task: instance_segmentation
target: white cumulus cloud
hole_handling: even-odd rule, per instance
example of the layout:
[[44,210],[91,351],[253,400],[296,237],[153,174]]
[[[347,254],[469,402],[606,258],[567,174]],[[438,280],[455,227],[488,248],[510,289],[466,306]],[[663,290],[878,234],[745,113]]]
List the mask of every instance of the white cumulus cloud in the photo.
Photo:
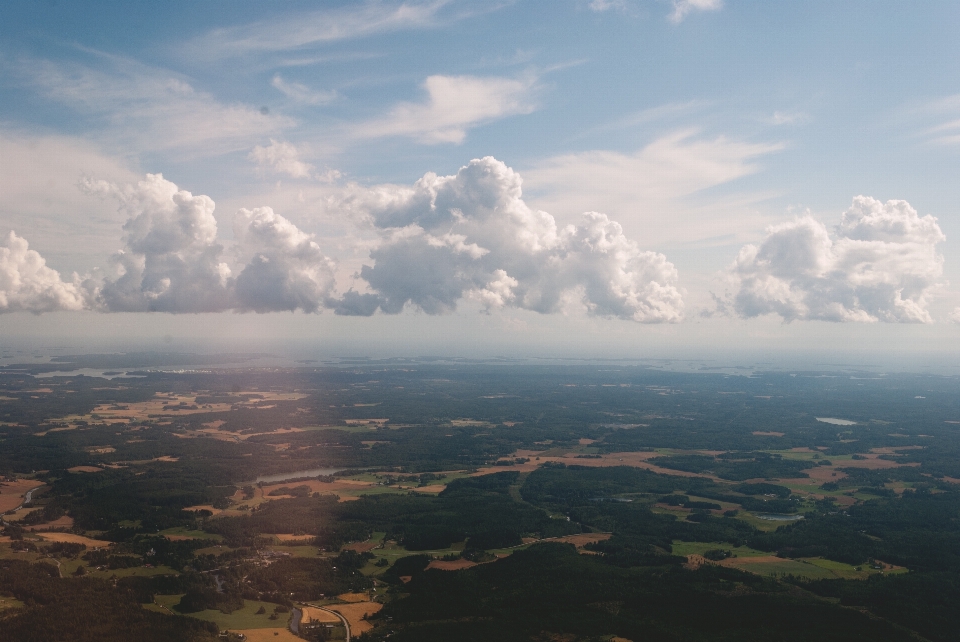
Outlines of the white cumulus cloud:
[[118,186],[109,182],[88,180],[82,185],[87,191],[116,197],[128,218],[124,228],[124,248],[113,256],[117,274],[106,277],[93,291],[93,307],[105,311],[154,311],[176,313],[218,312],[230,310],[262,312],[300,310],[313,313],[321,309],[332,293],[334,264],[311,238],[292,223],[269,208],[238,211],[234,225],[234,231],[249,261],[238,270],[231,267],[224,258],[224,247],[219,241],[214,201],[207,196],[191,194],[157,174],[148,176],[136,185]]
[[306,179],[329,183],[336,181],[342,177],[341,171],[329,167],[319,170],[312,164],[301,160],[301,150],[291,143],[270,139],[270,144],[266,146],[255,146],[247,156],[248,160],[256,163],[259,171],[263,173],[268,171],[277,174],[284,174],[293,178]]
[[269,206],[252,210],[242,209],[237,212],[234,223],[234,233],[243,247],[255,254],[237,278],[235,286],[238,310],[264,312],[301,309],[306,312],[317,312],[328,303],[334,288],[335,263],[323,254],[318,244],[288,220],[277,214]]
[[87,180],[83,185],[88,191],[116,197],[128,219],[124,226],[124,248],[113,256],[118,275],[114,278],[107,277],[98,292],[97,303],[108,311],[216,312],[229,308],[231,296],[229,285],[231,270],[222,259],[223,247],[217,240],[217,223],[213,214],[215,207],[213,200],[204,195],[195,196],[157,174],[149,174],[135,185],[120,186],[100,181]]
[[468,129],[492,120],[514,115],[531,113],[536,107],[533,99],[534,81],[496,77],[454,76],[433,75],[427,78],[423,86],[428,95],[425,102],[403,102],[394,106],[385,117],[360,124],[354,133],[361,138],[404,136],[415,138],[424,143],[430,144],[462,142]]
[[76,274],[72,283],[64,282],[57,271],[47,266],[43,257],[37,251],[29,249],[28,242],[11,231],[0,247],[0,313],[24,311],[39,313],[63,310],[82,310],[85,306],[85,296]]
[[257,146],[248,154],[248,159],[257,163],[258,167],[262,169],[268,168],[274,172],[286,174],[294,178],[309,178],[314,170],[314,166],[299,159],[299,152],[295,146],[286,142],[281,142],[271,139],[269,146]]
[[761,244],[744,246],[727,273],[736,290],[723,302],[744,318],[776,313],[786,320],[805,319],[836,321],[933,322],[927,308],[927,293],[935,286],[943,271],[943,258],[936,248],[945,238],[935,218],[929,215],[922,217],[906,201],[892,200],[885,203],[866,196],[857,196],[831,234],[825,225],[809,216],[768,228]]
[[503,163],[491,157],[474,160],[450,177],[427,173],[411,188],[380,188],[368,208],[372,222],[382,235],[382,242],[370,253],[375,265],[365,265],[359,273],[371,291],[365,294],[349,292],[338,303],[338,314],[371,314],[378,308],[387,313],[398,313],[410,304],[432,314],[451,312],[464,297],[479,300],[490,309],[509,306],[545,313],[560,312],[572,298],[592,315],[648,322],[676,322],[682,319],[683,301],[676,284],[677,272],[662,254],[641,250],[637,243],[625,236],[619,224],[600,213],[585,213],[579,224],[559,227],[551,214],[529,208],[522,198],[521,177]]

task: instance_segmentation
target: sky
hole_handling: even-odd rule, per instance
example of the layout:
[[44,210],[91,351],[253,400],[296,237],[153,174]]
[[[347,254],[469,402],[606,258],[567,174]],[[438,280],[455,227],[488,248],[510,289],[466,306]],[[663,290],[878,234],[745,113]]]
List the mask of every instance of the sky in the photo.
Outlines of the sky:
[[624,0],[357,2],[81,2],[5,2],[0,34],[0,342],[72,342],[78,345],[264,345],[286,339],[337,353],[641,357],[739,352],[840,354],[864,360],[953,355],[960,346],[960,46],[957,2],[770,2],[735,0]]

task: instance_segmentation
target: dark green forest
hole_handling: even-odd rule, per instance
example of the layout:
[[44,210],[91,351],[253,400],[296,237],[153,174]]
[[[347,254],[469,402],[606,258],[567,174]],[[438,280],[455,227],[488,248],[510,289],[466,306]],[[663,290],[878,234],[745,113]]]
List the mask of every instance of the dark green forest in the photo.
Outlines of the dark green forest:
[[364,594],[380,608],[359,640],[751,640],[960,640],[960,424],[960,379],[955,377],[791,372],[683,373],[623,365],[548,366],[374,362],[291,369],[215,369],[216,362],[193,359],[205,372],[168,372],[140,367],[142,356],[93,355],[76,363],[105,363],[134,375],[115,379],[78,376],[33,378],[57,365],[0,368],[0,499],[15,488],[36,487],[29,502],[11,496],[0,542],[0,597],[13,601],[0,614],[4,640],[203,640],[219,634],[211,612],[239,618],[246,604],[261,602],[259,626],[285,628],[301,603],[337,604],[338,594]]

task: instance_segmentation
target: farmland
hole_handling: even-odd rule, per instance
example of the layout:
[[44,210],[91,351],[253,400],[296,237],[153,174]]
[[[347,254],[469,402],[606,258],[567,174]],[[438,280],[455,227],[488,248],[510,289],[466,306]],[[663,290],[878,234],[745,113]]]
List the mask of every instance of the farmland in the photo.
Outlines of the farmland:
[[[202,640],[207,628],[244,632],[248,639],[292,639],[286,622],[297,604],[313,604],[342,613],[362,641],[455,639],[481,635],[532,641],[563,632],[585,641],[598,632],[632,641],[658,630],[668,639],[711,638],[707,619],[685,617],[678,604],[700,603],[731,637],[761,610],[771,640],[800,620],[820,639],[849,639],[854,630],[877,640],[901,640],[915,633],[931,640],[956,640],[960,623],[951,607],[960,566],[960,435],[957,379],[903,376],[869,381],[764,373],[743,376],[673,373],[625,366],[587,367],[384,365],[149,374],[107,383],[92,377],[49,377],[42,394],[24,373],[0,373],[4,425],[0,429],[0,502],[5,502],[0,567],[8,579],[0,588],[0,617],[15,623],[46,614],[53,607],[30,596],[30,573],[48,586],[113,591],[117,614],[133,606]],[[851,423],[827,423],[816,418],[846,417]],[[909,406],[922,388],[923,407]],[[315,618],[336,618],[319,609]]]

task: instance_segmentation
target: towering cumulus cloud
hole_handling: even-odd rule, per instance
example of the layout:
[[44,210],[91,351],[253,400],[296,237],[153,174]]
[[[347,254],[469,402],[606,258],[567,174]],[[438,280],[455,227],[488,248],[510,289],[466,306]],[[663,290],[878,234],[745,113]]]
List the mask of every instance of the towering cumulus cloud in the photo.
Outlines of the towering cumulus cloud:
[[935,218],[929,215],[922,217],[905,201],[882,202],[865,196],[857,196],[831,235],[823,224],[808,216],[767,229],[766,237],[759,246],[746,245],[728,271],[737,289],[729,301],[738,315],[748,317],[774,313],[787,320],[802,319],[841,321],[932,322],[926,307],[926,295],[942,274],[943,259],[936,248],[945,238]]
[[115,196],[121,202],[121,208],[129,217],[124,226],[124,248],[113,256],[119,276],[105,280],[98,293],[97,303],[109,311],[216,312],[230,307],[230,267],[220,259],[224,249],[217,241],[217,222],[213,215],[215,205],[212,199],[203,195],[195,196],[159,175],[149,175],[135,186],[117,186],[102,182],[86,182],[88,190]]
[[236,279],[237,306],[239,310],[262,312],[300,309],[306,312],[316,312],[327,303],[334,288],[334,262],[323,254],[316,242],[289,221],[268,207],[251,210],[241,209],[235,217],[234,231],[242,246],[254,253],[253,257]]
[[510,306],[546,313],[556,312],[569,303],[579,303],[591,314],[650,323],[679,321],[682,317],[682,298],[676,287],[677,271],[661,254],[640,250],[635,242],[625,237],[619,224],[598,213],[585,213],[579,225],[559,228],[552,215],[529,208],[522,199],[520,176],[500,161],[489,157],[470,162],[454,176],[425,175],[410,189],[381,192],[379,202],[369,208],[374,226],[382,233],[382,243],[370,254],[376,264],[364,266],[360,273],[373,292],[366,294],[347,293],[336,307],[339,314],[371,314],[378,308],[387,313],[398,313],[409,303],[431,314],[452,311],[463,297],[478,300],[489,309]]
[[217,240],[217,222],[213,215],[215,204],[208,196],[193,196],[158,174],[149,175],[135,186],[118,186],[103,182],[88,181],[85,186],[88,191],[115,196],[129,217],[124,227],[125,248],[114,255],[118,276],[104,280],[91,295],[95,307],[107,311],[158,311],[178,313],[216,312],[230,310],[262,312],[296,310],[314,312],[329,298],[333,287],[333,265],[311,238],[286,219],[267,208],[238,211],[234,231],[246,253],[252,257],[237,275],[223,259],[224,248]]
[[589,314],[652,323],[681,321],[683,306],[674,266],[661,254],[644,251],[604,214],[586,213],[578,225],[558,226],[552,215],[529,208],[523,201],[519,174],[490,157],[472,161],[453,176],[426,175],[411,188],[383,186],[363,191],[356,203],[380,238],[359,274],[365,289],[335,295],[335,262],[324,255],[314,238],[268,207],[238,210],[233,221],[236,246],[227,251],[219,240],[214,200],[182,190],[156,173],[131,186],[91,180],[82,182],[83,190],[116,199],[126,216],[122,249],[112,256],[114,269],[100,279],[75,277],[65,283],[24,240],[11,233],[5,247],[0,247],[0,312],[92,309],[108,312],[160,312],[175,313],[304,311],[312,314],[330,308],[343,315],[396,314],[411,306],[433,315],[453,311],[464,298],[479,302],[486,310],[512,307],[548,313],[579,307]]
[[30,249],[27,241],[11,231],[7,238],[0,242],[0,313],[5,312],[27,311],[37,313],[61,310],[79,310],[85,307],[83,291],[76,276],[73,283],[63,282],[58,272],[46,266],[45,261],[39,253]]

